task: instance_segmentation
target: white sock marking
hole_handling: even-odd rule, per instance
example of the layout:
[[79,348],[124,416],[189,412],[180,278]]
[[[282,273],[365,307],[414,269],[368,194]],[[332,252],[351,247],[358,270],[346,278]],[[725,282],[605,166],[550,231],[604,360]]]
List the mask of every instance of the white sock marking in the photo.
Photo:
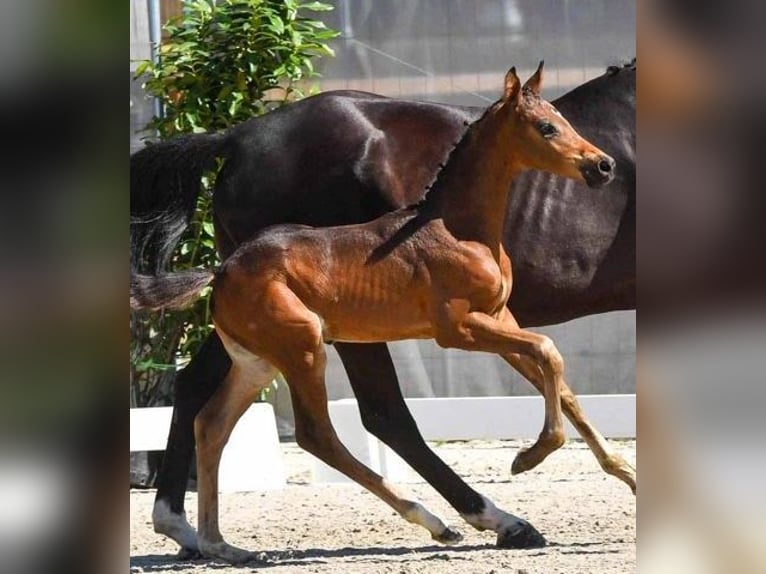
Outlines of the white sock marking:
[[471,525],[478,530],[491,530],[498,533],[508,530],[514,531],[522,527],[526,522],[518,517],[497,508],[493,502],[482,495],[485,504],[485,508],[481,513],[473,514],[465,514],[461,516]]
[[167,502],[163,500],[155,501],[152,515],[152,519],[155,532],[169,537],[183,547],[195,550],[198,550],[196,532],[187,520],[185,512],[178,514],[172,512]]

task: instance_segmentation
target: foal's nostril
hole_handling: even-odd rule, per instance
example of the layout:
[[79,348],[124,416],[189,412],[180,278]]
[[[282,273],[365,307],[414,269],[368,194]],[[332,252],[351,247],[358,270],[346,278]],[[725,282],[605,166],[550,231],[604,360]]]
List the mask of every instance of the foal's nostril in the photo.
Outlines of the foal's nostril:
[[611,173],[613,165],[612,162],[609,161],[605,159],[602,159],[598,164],[599,171],[606,174]]

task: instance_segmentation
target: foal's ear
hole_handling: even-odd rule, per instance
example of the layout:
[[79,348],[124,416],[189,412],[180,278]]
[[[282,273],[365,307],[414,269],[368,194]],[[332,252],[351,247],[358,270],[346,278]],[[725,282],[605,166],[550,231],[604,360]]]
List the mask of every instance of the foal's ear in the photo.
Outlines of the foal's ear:
[[513,67],[506,73],[504,84],[504,93],[502,99],[505,103],[511,101],[517,98],[520,90],[521,83],[516,73],[515,67]]
[[524,85],[522,89],[524,92],[528,92],[539,97],[542,84],[543,75],[543,71],[544,61],[540,61],[539,65],[536,71],[527,81]]

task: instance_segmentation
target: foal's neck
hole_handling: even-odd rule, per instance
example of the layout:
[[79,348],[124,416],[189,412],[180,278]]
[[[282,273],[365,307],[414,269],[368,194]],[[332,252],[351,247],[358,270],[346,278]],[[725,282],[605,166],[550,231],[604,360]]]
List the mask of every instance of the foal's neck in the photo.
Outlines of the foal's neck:
[[441,218],[449,232],[459,239],[484,243],[494,252],[498,251],[502,240],[502,230],[506,212],[510,184],[519,171],[509,146],[512,139],[510,127],[502,109],[489,109],[483,118],[471,127],[456,147],[426,198],[426,205],[436,217]]

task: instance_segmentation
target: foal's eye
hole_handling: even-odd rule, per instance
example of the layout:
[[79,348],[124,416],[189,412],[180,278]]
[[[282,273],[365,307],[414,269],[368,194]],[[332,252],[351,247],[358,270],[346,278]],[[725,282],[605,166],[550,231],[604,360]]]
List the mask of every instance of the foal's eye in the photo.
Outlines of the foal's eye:
[[544,138],[548,139],[553,137],[557,135],[558,131],[554,125],[548,122],[540,122],[537,126],[540,133]]

